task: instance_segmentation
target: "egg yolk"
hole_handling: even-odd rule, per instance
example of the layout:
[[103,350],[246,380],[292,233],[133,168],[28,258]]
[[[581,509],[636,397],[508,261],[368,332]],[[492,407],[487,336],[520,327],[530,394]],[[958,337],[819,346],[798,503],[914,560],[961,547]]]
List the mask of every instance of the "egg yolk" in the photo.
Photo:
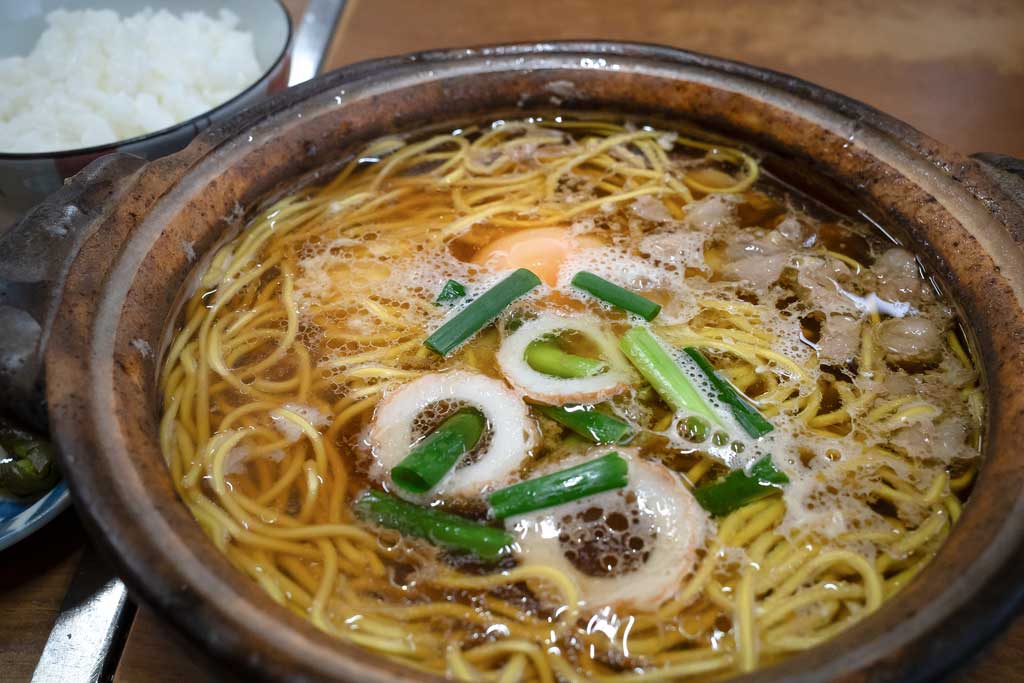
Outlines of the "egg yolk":
[[502,237],[489,244],[476,254],[474,262],[499,270],[522,268],[529,269],[550,286],[557,285],[560,269],[567,258],[579,249],[601,244],[596,238],[588,236],[573,236],[567,228],[538,228],[522,230]]

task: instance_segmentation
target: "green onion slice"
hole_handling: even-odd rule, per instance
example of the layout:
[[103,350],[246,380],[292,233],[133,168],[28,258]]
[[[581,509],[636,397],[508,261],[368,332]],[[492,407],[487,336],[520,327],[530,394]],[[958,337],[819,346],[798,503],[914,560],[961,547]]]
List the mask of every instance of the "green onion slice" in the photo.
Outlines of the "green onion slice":
[[370,490],[361,495],[353,505],[356,514],[365,521],[396,530],[405,535],[417,537],[442,547],[470,552],[485,560],[495,560],[502,556],[513,543],[513,537],[503,530],[484,525],[440,510],[418,506],[377,491]]
[[596,443],[622,443],[632,436],[632,430],[629,424],[619,419],[597,411],[592,406],[582,405],[569,405],[561,407],[536,405],[535,407],[540,413],[566,427],[575,433]]
[[613,452],[604,456],[557,472],[519,483],[497,491],[488,496],[488,502],[495,517],[501,519],[555,506],[606,491],[626,486],[628,482],[628,462],[618,454]]
[[466,291],[464,286],[456,280],[450,279],[443,285],[435,301],[436,304],[442,304],[451,302],[460,299],[466,295]]
[[438,329],[424,341],[424,345],[431,350],[444,356],[492,322],[513,301],[542,283],[533,272],[526,269],[519,269],[480,296]]
[[573,278],[571,282],[573,286],[588,292],[599,299],[619,308],[638,315],[649,321],[655,318],[661,310],[661,306],[651,300],[625,289],[589,272],[579,271]]
[[462,409],[442,422],[437,428],[418,443],[401,462],[392,469],[391,478],[397,486],[412,493],[425,493],[434,487],[456,463],[460,457],[474,448],[480,440],[486,426],[486,420],[480,412],[474,409]]
[[608,369],[607,363],[563,351],[555,342],[539,339],[528,343],[525,353],[525,360],[530,367],[538,372],[557,377],[571,379],[588,377],[600,374]]
[[733,415],[746,432],[752,437],[758,438],[772,431],[774,426],[761,415],[753,405],[729,382],[718,373],[704,355],[696,347],[686,347],[684,351],[700,368],[712,384],[718,393],[718,398],[729,406]]
[[789,478],[775,467],[770,456],[766,456],[752,466],[749,474],[741,470],[733,471],[718,481],[698,488],[694,492],[694,496],[701,506],[714,516],[724,516],[744,506],[770,496],[780,493],[782,486],[789,483]]
[[712,424],[722,426],[721,422],[675,361],[646,327],[633,327],[623,335],[620,341],[620,349],[668,405],[677,411],[683,411],[702,417]]

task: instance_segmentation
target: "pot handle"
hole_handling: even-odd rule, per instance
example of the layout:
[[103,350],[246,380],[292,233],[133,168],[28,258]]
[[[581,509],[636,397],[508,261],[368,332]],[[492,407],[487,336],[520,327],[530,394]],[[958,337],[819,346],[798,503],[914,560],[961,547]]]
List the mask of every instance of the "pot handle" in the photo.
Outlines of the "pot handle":
[[100,158],[66,181],[64,186],[28,212],[22,219],[0,236],[0,387],[0,408],[14,414],[40,430],[48,428],[43,379],[43,357],[55,314],[59,305],[65,280],[71,264],[86,241],[102,223],[133,178],[147,162],[132,154],[115,153]]
[[987,152],[982,152],[969,155],[974,159],[981,162],[981,166],[985,173],[1020,206],[1024,209],[1024,159],[1017,158],[1009,155]]

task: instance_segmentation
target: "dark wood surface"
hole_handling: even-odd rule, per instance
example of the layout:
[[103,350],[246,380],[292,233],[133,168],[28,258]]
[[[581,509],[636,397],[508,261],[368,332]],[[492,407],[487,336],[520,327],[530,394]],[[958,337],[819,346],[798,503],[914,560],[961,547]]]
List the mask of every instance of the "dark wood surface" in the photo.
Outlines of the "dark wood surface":
[[333,66],[375,57],[433,48],[490,43],[599,38],[659,43],[742,61],[796,75],[874,106],[967,153],[992,150],[1024,157],[1024,2],[1018,0],[733,0],[718,2],[691,0],[444,0],[435,3],[412,0],[351,0],[328,58]]
[[[502,3],[489,0],[350,0],[327,58],[327,68],[390,54],[434,48],[499,42],[600,38],[656,42],[718,55],[788,72],[865,101],[966,152],[996,151],[1024,157],[1024,2],[1016,0],[811,1],[733,0],[727,3],[680,0],[516,0]],[[0,681],[29,681],[86,538],[73,512],[66,513],[42,531],[0,555]],[[225,680],[226,672],[218,671],[144,607],[140,609],[129,634],[114,681],[121,683],[188,681],[202,683]],[[950,675],[952,683],[997,683],[1024,680],[1024,619],[1019,621],[963,669]],[[306,0],[284,0],[296,17]]]
[[14,682],[29,680],[58,613],[59,607],[86,541],[85,533],[73,511],[67,511],[41,530],[12,547],[0,552],[0,680]]

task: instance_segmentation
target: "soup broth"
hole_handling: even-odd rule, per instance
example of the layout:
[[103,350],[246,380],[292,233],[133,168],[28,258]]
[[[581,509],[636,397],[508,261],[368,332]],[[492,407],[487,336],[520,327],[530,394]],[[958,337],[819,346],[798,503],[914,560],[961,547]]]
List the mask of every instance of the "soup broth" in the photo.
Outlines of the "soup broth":
[[[536,116],[374,141],[327,183],[274,202],[214,255],[185,311],[164,363],[162,445],[177,490],[214,543],[273,599],[336,637],[432,673],[461,680],[703,679],[745,672],[823,642],[869,615],[922,571],[955,524],[978,467],[984,399],[953,310],[932,287],[914,255],[859,219],[835,213],[765,174],[755,154],[701,131],[597,117]],[[575,467],[588,473],[563,477],[556,499],[524,509],[516,486]],[[431,334],[464,326],[450,351]],[[450,467],[440,466],[442,437],[455,444]],[[643,298],[622,300],[610,284]],[[421,450],[428,465],[417,471],[412,462]],[[604,483],[582,493],[590,475]]]

